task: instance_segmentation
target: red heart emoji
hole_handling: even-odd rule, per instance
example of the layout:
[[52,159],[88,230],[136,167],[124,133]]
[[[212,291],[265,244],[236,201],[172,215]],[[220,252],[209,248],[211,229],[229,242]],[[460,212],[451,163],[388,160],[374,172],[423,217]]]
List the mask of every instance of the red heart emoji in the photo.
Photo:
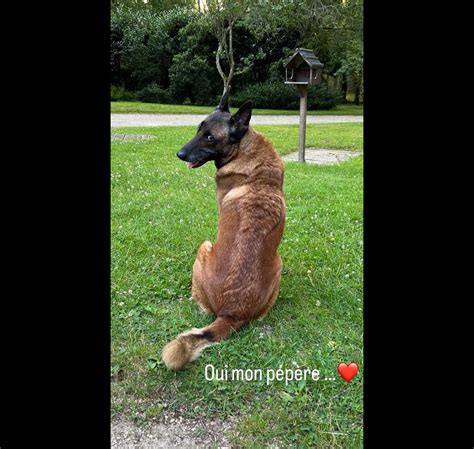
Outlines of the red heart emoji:
[[340,363],[338,366],[338,371],[343,378],[348,382],[350,382],[352,378],[356,375],[358,371],[358,367],[357,363],[353,362],[348,365],[348,364],[344,362],[345,363]]

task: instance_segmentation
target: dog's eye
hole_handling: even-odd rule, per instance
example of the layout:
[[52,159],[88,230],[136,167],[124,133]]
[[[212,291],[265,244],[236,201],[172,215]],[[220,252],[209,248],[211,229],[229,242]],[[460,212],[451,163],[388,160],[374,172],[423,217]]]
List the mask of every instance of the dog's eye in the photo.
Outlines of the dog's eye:
[[214,138],[211,134],[209,134],[206,136],[206,140],[209,142],[214,142],[215,139]]

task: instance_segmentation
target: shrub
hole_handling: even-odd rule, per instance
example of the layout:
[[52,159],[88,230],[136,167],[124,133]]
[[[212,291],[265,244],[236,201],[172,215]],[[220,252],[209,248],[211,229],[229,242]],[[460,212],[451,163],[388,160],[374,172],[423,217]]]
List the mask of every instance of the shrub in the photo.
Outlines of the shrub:
[[176,101],[182,103],[186,102],[199,105],[206,105],[213,104],[216,93],[222,92],[222,82],[217,71],[215,63],[215,51],[217,47],[217,41],[212,33],[208,22],[205,17],[198,15],[179,31],[179,43],[180,49],[173,57],[169,70],[170,93]]
[[138,100],[147,103],[157,103],[172,104],[172,98],[168,90],[162,88],[155,83],[152,83],[136,93]]
[[241,104],[248,100],[252,100],[255,108],[286,109],[299,109],[299,98],[293,87],[283,84],[283,82],[267,82],[269,81],[251,85],[246,88],[232,97],[232,103],[236,106]]
[[133,93],[120,86],[111,85],[111,101],[136,101],[137,99],[136,95]]
[[[232,103],[236,106],[248,100],[252,100],[255,108],[282,109],[299,109],[300,100],[297,90],[294,86],[285,84],[283,80],[279,82],[265,82],[251,85],[234,95]],[[330,109],[342,102],[340,95],[326,85],[322,83],[313,86],[309,89],[308,98],[308,110],[325,109]]]
[[177,50],[177,37],[179,30],[187,24],[197,13],[191,9],[178,7],[159,14],[149,8],[135,8],[121,5],[112,9],[111,18],[111,75],[112,83],[125,86],[128,90],[135,91],[143,89],[154,82],[162,86],[167,87],[169,83],[168,72],[172,57]]
[[[203,57],[198,56],[192,57],[187,54],[179,54],[174,57],[172,65],[170,69],[170,91],[174,99],[178,102],[183,103],[187,102],[192,104],[201,105],[207,105],[212,104],[216,93],[221,87],[214,72],[215,68]],[[218,87],[213,87],[217,84]]]
[[339,93],[334,89],[325,84],[326,83],[321,83],[310,87],[308,95],[308,108],[311,110],[326,110],[334,108],[337,104],[341,104],[343,101],[343,94]]

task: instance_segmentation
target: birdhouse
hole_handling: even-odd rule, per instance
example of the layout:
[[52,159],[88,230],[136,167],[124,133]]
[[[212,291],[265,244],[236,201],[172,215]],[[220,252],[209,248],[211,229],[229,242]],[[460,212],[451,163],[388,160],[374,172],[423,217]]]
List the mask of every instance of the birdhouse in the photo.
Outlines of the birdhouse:
[[306,85],[313,85],[321,82],[321,75],[324,64],[320,62],[312,50],[306,49],[298,48],[285,65],[285,84]]

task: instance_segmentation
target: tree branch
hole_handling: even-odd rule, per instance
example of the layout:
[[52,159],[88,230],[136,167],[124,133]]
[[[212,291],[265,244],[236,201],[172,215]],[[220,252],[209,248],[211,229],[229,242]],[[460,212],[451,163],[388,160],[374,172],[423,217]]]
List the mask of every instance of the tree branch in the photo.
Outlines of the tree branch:
[[222,46],[220,42],[219,45],[218,49],[216,53],[216,66],[220,75],[224,82],[224,85],[228,84],[227,83],[227,79],[221,67],[220,60],[220,54],[222,50]]
[[235,63],[233,53],[233,33],[232,29],[233,27],[233,23],[232,20],[229,24],[229,29],[228,27],[229,33],[229,51],[228,55],[229,59],[230,69],[228,77],[229,80],[232,80],[234,73]]

